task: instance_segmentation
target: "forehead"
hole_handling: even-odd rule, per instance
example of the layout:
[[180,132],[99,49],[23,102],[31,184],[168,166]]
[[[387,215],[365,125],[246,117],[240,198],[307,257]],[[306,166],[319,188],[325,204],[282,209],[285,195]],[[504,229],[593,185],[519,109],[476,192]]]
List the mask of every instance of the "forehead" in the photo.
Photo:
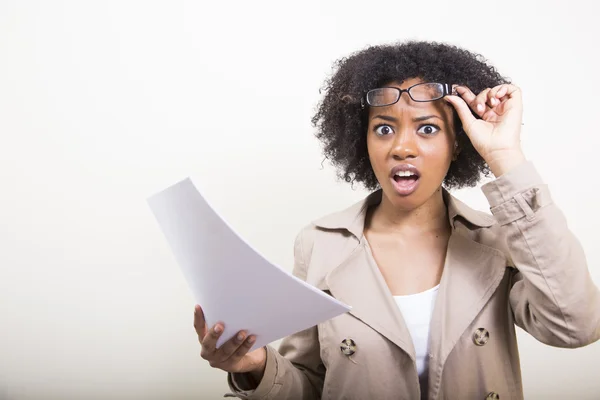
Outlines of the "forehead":
[[[451,114],[450,106],[445,101],[440,100],[429,102],[415,102],[411,100],[407,93],[403,93],[399,101],[391,106],[379,107],[369,107],[369,118],[371,118],[375,115],[380,114],[394,114],[406,112],[422,115],[423,114],[428,113],[432,115],[438,115],[441,117],[449,117]],[[404,81],[394,81],[394,80],[387,82],[380,86],[391,87],[395,87],[401,89],[407,89],[412,86],[421,83],[426,82],[420,78],[411,78]]]

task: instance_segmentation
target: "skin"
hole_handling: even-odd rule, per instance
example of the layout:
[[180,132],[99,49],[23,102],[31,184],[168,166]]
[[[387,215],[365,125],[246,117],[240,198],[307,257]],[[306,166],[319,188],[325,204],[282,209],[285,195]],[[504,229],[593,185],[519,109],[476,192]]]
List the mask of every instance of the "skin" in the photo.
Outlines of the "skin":
[[[393,224],[398,224],[397,219],[424,206],[433,210],[442,207],[440,187],[455,153],[455,138],[451,107],[443,101],[423,102],[413,102],[407,93],[403,93],[398,102],[392,105],[383,107],[370,107],[369,112],[369,123],[366,135],[369,158],[376,177],[383,190],[384,197],[381,206]],[[390,173],[394,166],[407,163],[416,166],[421,174],[417,191],[408,196],[400,196],[394,188]],[[384,85],[404,89],[423,81],[418,79],[411,79],[401,83],[394,82]]]
[[201,357],[208,361],[211,367],[221,369],[227,372],[236,373],[250,373],[255,382],[259,382],[262,378],[266,364],[266,350],[264,347],[249,353],[248,352],[256,340],[256,337],[252,335],[248,336],[247,332],[243,330],[225,343],[217,350],[216,343],[224,329],[224,323],[219,322],[210,329],[207,327],[202,309],[200,305],[196,305],[194,312],[194,325],[201,347]]
[[[365,225],[365,234],[379,268],[393,295],[405,295],[420,292],[436,285],[440,280],[450,229],[442,196],[441,184],[457,152],[451,105],[443,101],[415,102],[404,92],[397,103],[389,106],[370,108],[367,135],[368,152],[371,165],[383,192],[382,202],[368,213]],[[398,194],[390,175],[393,167],[401,164],[411,164],[420,171],[418,188],[408,196]],[[422,81],[418,79],[410,79],[402,83],[392,82],[385,85],[405,89]]]
[[[456,87],[458,96],[449,95],[438,101],[418,104],[411,102],[405,92],[396,105],[369,111],[368,151],[373,169],[383,189],[382,203],[369,213],[365,228],[365,233],[377,262],[393,293],[414,293],[433,286],[439,282],[450,230],[442,197],[441,184],[451,162],[456,153],[454,132],[451,122],[449,105],[457,111],[465,131],[475,148],[487,163],[497,178],[526,161],[519,142],[522,116],[522,101],[520,89],[513,85],[506,84],[487,89],[476,95],[466,87]],[[202,347],[201,356],[213,367],[234,373],[248,373],[257,386],[264,374],[267,351],[263,348],[247,353],[255,339],[242,330],[239,341],[235,336],[216,350],[216,343],[224,328],[224,322],[219,322],[209,329],[206,324],[201,307],[196,305],[194,315],[194,326]],[[390,179],[390,170],[396,163],[409,162],[421,170],[421,181],[416,191],[407,196],[399,196],[393,189]],[[374,126],[382,121],[374,116],[384,111],[395,119],[391,135],[377,136]],[[410,79],[403,82],[391,82],[403,89],[415,83],[418,79]],[[425,114],[439,116],[418,123],[412,119]],[[434,134],[422,125],[434,123],[441,129]],[[398,248],[402,248],[402,265],[398,266]],[[481,118],[475,119],[471,111]]]

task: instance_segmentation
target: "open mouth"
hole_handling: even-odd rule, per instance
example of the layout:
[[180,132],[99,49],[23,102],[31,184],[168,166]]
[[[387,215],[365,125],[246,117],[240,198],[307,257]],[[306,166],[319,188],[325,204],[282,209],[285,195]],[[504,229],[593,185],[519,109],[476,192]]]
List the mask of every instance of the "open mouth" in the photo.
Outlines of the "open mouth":
[[409,195],[415,191],[419,183],[420,175],[418,171],[415,167],[403,165],[396,168],[391,172],[393,172],[392,177],[396,191],[401,195]]
[[393,178],[395,182],[399,184],[400,185],[409,185],[415,183],[419,178],[419,176],[415,173],[408,171],[400,171],[396,173],[395,173]]

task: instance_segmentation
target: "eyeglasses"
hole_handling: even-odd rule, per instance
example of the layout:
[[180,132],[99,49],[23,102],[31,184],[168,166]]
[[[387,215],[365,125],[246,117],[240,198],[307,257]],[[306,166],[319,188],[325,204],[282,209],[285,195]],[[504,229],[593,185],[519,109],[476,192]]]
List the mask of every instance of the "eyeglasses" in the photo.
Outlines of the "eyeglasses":
[[365,108],[365,101],[370,106],[379,107],[392,105],[399,100],[403,92],[407,92],[411,99],[416,102],[428,102],[440,99],[449,94],[456,94],[451,84],[443,83],[418,83],[406,89],[401,89],[394,87],[385,87],[369,90],[364,98],[361,98],[361,107]]

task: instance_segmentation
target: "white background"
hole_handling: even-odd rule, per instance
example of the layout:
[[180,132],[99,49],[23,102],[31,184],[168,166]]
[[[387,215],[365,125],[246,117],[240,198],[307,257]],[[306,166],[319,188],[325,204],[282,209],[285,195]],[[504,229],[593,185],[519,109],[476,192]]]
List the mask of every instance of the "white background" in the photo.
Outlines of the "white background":
[[[595,282],[600,282],[600,261],[597,169],[600,140],[597,81],[599,29],[597,3],[591,1],[442,1],[432,2],[380,1],[298,2],[254,1],[201,2],[187,1],[0,1],[0,399],[218,399],[227,391],[224,372],[211,369],[202,359],[193,327],[193,299],[145,202],[146,197],[189,175],[200,181],[208,198],[237,230],[269,259],[291,270],[293,240],[299,229],[311,220],[355,202],[366,194],[336,180],[332,168],[324,163],[310,122],[323,80],[330,74],[333,60],[369,45],[407,39],[448,41],[483,54],[525,91],[523,143],[527,156],[534,161],[585,248]],[[545,347],[521,332],[519,336],[526,398],[599,398],[600,343],[575,351]],[[488,209],[479,188],[456,193],[477,209]]]

